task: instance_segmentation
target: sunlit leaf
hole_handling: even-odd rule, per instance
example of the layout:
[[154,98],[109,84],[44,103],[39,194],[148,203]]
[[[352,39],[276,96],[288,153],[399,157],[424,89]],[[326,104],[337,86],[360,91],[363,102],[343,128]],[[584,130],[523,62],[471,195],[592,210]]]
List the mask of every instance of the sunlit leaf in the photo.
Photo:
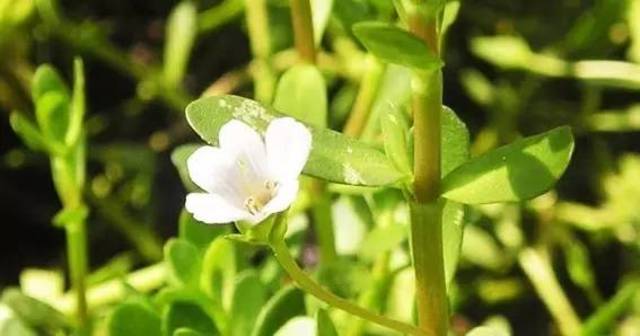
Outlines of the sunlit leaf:
[[293,117],[310,125],[320,128],[326,127],[327,123],[327,100],[326,85],[324,79],[318,69],[315,66],[304,64],[294,66],[285,72],[280,79],[277,87],[273,105],[275,109]]
[[530,199],[548,191],[562,174],[568,165],[573,149],[574,144],[571,132],[568,127],[560,127],[539,135],[518,140],[508,145],[504,146],[471,160],[457,168],[445,177],[442,183],[442,195],[448,199],[467,204],[475,204],[520,201]]
[[443,252],[445,272],[445,277],[447,285],[451,282],[455,274],[461,250],[464,228],[464,220],[465,210],[464,205],[453,201],[446,200],[444,204],[442,212],[443,240]]
[[302,335],[309,336],[317,336],[316,324],[313,318],[308,317],[304,316],[298,316],[290,320],[281,328],[273,336],[298,336]]
[[261,282],[257,273],[253,270],[249,270],[238,275],[235,285],[230,315],[231,319],[229,323],[230,326],[229,335],[245,336],[250,335],[254,327],[256,320],[267,297],[266,290]]
[[397,105],[389,104],[387,111],[380,116],[380,123],[384,140],[384,146],[386,154],[394,164],[397,169],[409,176],[412,174],[411,158],[408,149],[409,125],[405,114]]
[[28,119],[20,112],[13,112],[10,116],[10,124],[15,133],[18,134],[26,146],[33,150],[46,150],[48,147],[47,141],[33,123]]
[[20,290],[13,288],[7,288],[2,293],[0,302],[11,308],[17,318],[25,322],[30,326],[41,331],[46,331],[50,332],[57,331],[63,332],[69,328],[70,324],[66,317],[61,313],[45,303],[23,294]]
[[294,286],[289,285],[279,291],[269,299],[260,312],[256,321],[256,325],[250,336],[271,336],[282,326],[289,320],[295,316],[305,314],[304,296],[302,292]]
[[188,171],[186,162],[189,157],[201,146],[197,144],[186,144],[177,147],[173,151],[171,155],[171,160],[176,168],[185,188],[189,191],[193,191],[198,190],[198,187],[192,182]]
[[314,40],[317,46],[321,43],[323,34],[330,17],[333,4],[334,0],[311,0],[311,5],[312,19],[314,35]]
[[138,303],[125,303],[116,307],[107,319],[107,324],[108,334],[112,336],[150,335],[161,335],[161,321],[158,315],[142,304]]
[[473,329],[470,332],[466,333],[466,336],[509,336],[507,333],[500,329],[492,327],[486,326],[481,326]]
[[204,255],[200,283],[202,288],[211,298],[220,302],[226,308],[230,307],[230,302],[232,297],[236,271],[236,260],[234,247],[232,242],[226,239],[220,237],[211,242]]
[[35,103],[36,107],[36,119],[43,135],[50,141],[53,141],[62,143],[66,135],[69,119],[69,98],[67,95],[54,91],[43,94]]
[[176,283],[196,288],[198,287],[201,268],[201,260],[198,248],[187,240],[174,238],[168,241],[164,249],[164,258],[168,265],[170,279],[171,279]]
[[353,32],[370,52],[385,62],[392,63],[423,70],[431,70],[442,66],[442,62],[437,54],[430,50],[428,46],[421,40],[412,34],[400,28],[389,24],[378,22],[362,22],[353,26]]
[[[402,178],[402,174],[395,169],[392,164],[382,152],[371,146],[349,138],[339,133],[326,129],[310,128],[313,139],[312,148],[309,159],[303,171],[306,174],[333,182],[357,185],[368,185],[372,186],[392,184]],[[190,104],[187,108],[187,119],[192,128],[208,143],[217,144],[218,132],[223,125],[232,119],[237,119],[246,123],[261,132],[265,130],[269,122],[282,114],[267,108],[254,101],[236,96],[219,96],[199,99]]]
[[32,79],[31,92],[33,101],[36,102],[45,94],[51,92],[56,92],[64,95],[69,96],[69,90],[62,78],[54,68],[47,64],[45,64],[38,67]]

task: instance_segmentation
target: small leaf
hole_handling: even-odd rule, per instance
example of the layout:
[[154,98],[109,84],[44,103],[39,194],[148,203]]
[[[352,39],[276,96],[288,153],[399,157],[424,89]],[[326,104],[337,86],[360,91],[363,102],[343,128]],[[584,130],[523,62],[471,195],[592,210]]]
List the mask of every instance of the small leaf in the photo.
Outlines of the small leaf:
[[43,135],[49,140],[61,143],[64,141],[67,131],[69,119],[69,105],[70,101],[68,96],[59,92],[52,92],[54,91],[43,94],[35,103],[36,105],[36,119]]
[[413,170],[411,166],[411,158],[408,151],[408,145],[409,127],[406,115],[396,104],[389,104],[386,113],[381,114],[380,123],[384,140],[384,147],[387,155],[398,170],[410,176]]
[[447,285],[448,286],[454,277],[461,251],[464,228],[465,205],[459,203],[447,200],[446,199],[442,210],[443,240],[443,252],[445,273],[445,277]]
[[[393,165],[382,152],[371,146],[350,138],[332,130],[310,128],[313,141],[310,156],[303,171],[306,174],[333,182],[356,185],[366,185],[371,186],[390,185],[401,179],[403,175],[395,169]],[[254,101],[236,96],[216,96],[199,99],[193,102],[186,109],[187,119],[192,128],[208,143],[217,144],[218,132],[221,127],[232,119],[237,119],[246,123],[260,132],[264,132],[269,122],[282,114],[267,108]]]
[[161,335],[161,322],[159,316],[141,303],[124,303],[116,307],[107,319],[107,323],[108,335],[113,336],[155,335]]
[[203,336],[202,334],[192,329],[184,327],[180,328],[179,328],[174,331],[173,336]]
[[283,74],[278,84],[273,104],[274,108],[310,125],[320,128],[325,128],[327,124],[327,100],[326,85],[322,75],[315,66],[304,64],[300,64],[292,67]]
[[185,187],[188,191],[195,191],[199,189],[191,180],[187,167],[187,159],[202,145],[194,144],[186,144],[177,147],[173,151],[171,155],[171,160],[174,165],[178,171],[180,177]]
[[465,335],[468,336],[509,336],[506,332],[501,329],[500,329],[493,327],[485,326],[481,326],[473,329]]
[[274,295],[270,299],[264,306],[257,317],[256,325],[250,336],[272,336],[282,326],[289,320],[295,316],[305,314],[304,297],[302,291],[290,285],[283,288]]
[[83,121],[86,109],[84,65],[81,59],[78,58],[74,60],[74,85],[69,110],[69,120],[68,129],[65,138],[65,143],[68,145],[73,145],[76,143],[82,132]]
[[216,237],[227,234],[229,231],[229,227],[225,225],[208,225],[200,222],[193,218],[193,216],[185,210],[183,210],[180,215],[179,220],[179,237],[188,241],[200,249],[206,249],[209,245]]
[[434,70],[444,65],[437,55],[420,39],[408,32],[395,26],[384,23],[376,22],[363,22],[354,25],[352,29],[357,38],[363,43],[367,50],[385,62],[397,64],[421,70]]
[[316,314],[316,320],[317,336],[338,336],[335,326],[329,315],[325,309],[319,309]]
[[[183,328],[188,328],[198,333],[205,335],[218,335],[219,333],[211,318],[206,314],[199,305],[189,302],[175,301],[169,305],[164,314],[162,324],[163,335],[173,335],[176,330]],[[152,334],[136,334],[139,335],[154,335]]]
[[208,296],[217,301],[227,309],[230,305],[232,297],[236,272],[236,258],[233,243],[221,237],[219,237],[211,242],[204,255],[200,280],[201,287]]
[[407,239],[408,233],[406,228],[400,225],[389,225],[383,227],[377,226],[369,232],[361,244],[360,249],[360,256],[367,260],[373,260],[378,256],[383,253],[391,250]]
[[443,177],[465,162],[469,159],[470,136],[465,124],[459,118],[454,111],[447,107],[443,106],[441,118],[441,141],[442,161],[441,172]]
[[89,208],[81,204],[81,206],[73,208],[64,208],[58,212],[57,212],[52,221],[56,225],[60,227],[64,227],[66,225],[71,225],[80,221],[85,221],[89,214]]
[[254,327],[256,320],[265,301],[267,293],[256,272],[252,270],[248,270],[238,275],[235,286],[230,315],[231,319],[229,324],[230,326],[229,335],[245,336],[250,334]]
[[47,141],[34,124],[21,113],[19,112],[13,112],[10,116],[10,124],[15,133],[18,134],[26,146],[33,150],[46,150],[48,147]]
[[7,288],[2,292],[2,296],[0,302],[11,308],[15,315],[21,320],[27,323],[28,325],[41,331],[53,332],[56,331],[64,332],[70,325],[68,320],[64,315],[47,304],[24,294],[15,288]]
[[175,239],[175,238],[168,241],[164,249],[165,260],[168,265],[170,279],[171,279],[176,283],[185,285],[193,288],[197,288],[202,264],[199,252],[196,246],[183,239]]
[[165,82],[171,87],[175,87],[179,85],[184,76],[188,61],[197,31],[197,13],[196,6],[190,1],[186,0],[179,3],[172,11],[168,19],[164,52],[164,64],[163,73]]
[[473,159],[457,168],[445,177],[442,183],[443,197],[465,204],[477,204],[528,200],[549,190],[568,166],[574,145],[572,134],[568,127],[560,127],[539,135],[521,139]]
[[47,93],[54,92],[64,95],[69,96],[69,89],[56,70],[52,66],[45,64],[38,67],[32,79],[31,92],[33,101],[36,102]]

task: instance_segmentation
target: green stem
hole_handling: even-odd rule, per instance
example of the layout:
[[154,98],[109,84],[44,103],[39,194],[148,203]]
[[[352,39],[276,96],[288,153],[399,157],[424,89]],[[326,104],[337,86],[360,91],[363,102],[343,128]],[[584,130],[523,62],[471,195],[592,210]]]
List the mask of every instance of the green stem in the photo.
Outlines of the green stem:
[[231,21],[240,15],[244,8],[244,4],[243,0],[227,0],[214,7],[212,7],[202,12],[198,16],[198,27],[199,33],[206,33],[216,29],[221,26]]
[[442,238],[441,207],[437,202],[426,204],[411,202],[411,240],[413,263],[416,280],[416,295],[419,326],[429,334],[441,336],[447,334],[448,322],[448,305],[446,291]]
[[366,60],[367,66],[367,70],[361,81],[359,91],[348,119],[343,129],[343,133],[352,137],[357,138],[361,135],[364,128],[371,113],[371,110],[380,86],[381,80],[385,67],[372,56],[367,56]]
[[67,244],[67,256],[71,282],[75,292],[75,310],[81,331],[88,326],[88,310],[86,296],[86,277],[88,266],[88,254],[86,236],[86,225],[83,219],[79,221],[70,222],[65,225]]
[[245,12],[251,48],[254,57],[255,67],[254,78],[255,84],[255,98],[259,101],[265,103],[271,103],[272,96],[275,88],[275,77],[270,63],[271,43],[268,14],[266,0],[245,0]]
[[280,264],[300,288],[322,301],[332,306],[369,321],[394,330],[404,334],[415,335],[423,335],[423,333],[416,327],[400,321],[394,320],[372,312],[335,295],[327,290],[308,276],[305,272],[300,269],[296,262],[290,254],[289,250],[284,241],[280,239],[271,242],[271,248],[276,258]]
[[316,51],[314,37],[310,0],[291,0],[291,12],[293,25],[295,45],[301,59],[308,63],[315,64],[316,58]]
[[[448,325],[448,310],[442,246],[442,225],[441,221],[442,209],[438,202],[441,174],[440,169],[441,163],[441,125],[440,118],[442,106],[442,71],[439,69],[431,71],[414,71],[412,82],[412,105],[414,124],[414,192],[415,202],[411,202],[411,222],[413,261],[416,283],[416,296],[420,328],[431,334],[442,336],[447,335]],[[438,37],[435,20],[416,13],[409,18],[409,28],[412,33],[423,40],[438,55]]]
[[550,312],[559,327],[561,334],[566,336],[579,335],[581,328],[581,324],[579,319],[555,276],[547,255],[532,248],[526,248],[519,253],[519,263],[525,273],[532,283],[536,291]]
[[610,329],[611,326],[622,313],[624,313],[633,302],[634,296],[635,298],[639,289],[640,291],[640,283],[636,280],[627,284],[616,293],[613,298],[599,308],[583,325],[582,332],[581,334],[585,336],[594,336],[606,334]]
[[326,184],[319,180],[312,180],[310,189],[314,196],[314,200],[311,209],[311,216],[313,220],[314,228],[318,244],[320,255],[320,260],[324,263],[330,263],[336,259],[337,254],[335,244],[335,237],[333,228],[332,209],[332,203],[331,196],[326,190]]

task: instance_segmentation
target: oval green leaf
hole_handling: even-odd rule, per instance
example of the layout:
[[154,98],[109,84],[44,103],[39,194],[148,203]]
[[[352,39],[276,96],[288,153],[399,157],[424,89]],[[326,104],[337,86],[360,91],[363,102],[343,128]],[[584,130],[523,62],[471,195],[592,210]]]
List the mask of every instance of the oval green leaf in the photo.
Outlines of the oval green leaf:
[[229,323],[230,329],[227,335],[238,336],[243,336],[250,335],[256,322],[258,316],[267,296],[266,290],[257,273],[251,269],[239,274],[235,284],[235,288],[233,296],[230,317],[231,319]]
[[327,100],[326,85],[323,77],[319,70],[314,66],[306,64],[300,64],[292,67],[283,74],[278,84],[273,104],[274,108],[310,125],[320,128],[325,128],[327,124]]
[[431,51],[427,45],[421,40],[412,34],[398,27],[389,24],[378,22],[362,22],[354,25],[352,29],[354,34],[370,52],[383,61],[422,70],[432,70],[441,67],[443,64],[438,55]]
[[161,335],[161,321],[159,316],[154,312],[142,304],[133,302],[122,304],[115,308],[107,320],[108,335],[113,336],[153,335]]
[[271,336],[285,324],[289,320],[295,316],[304,314],[305,310],[304,297],[302,292],[294,286],[286,286],[275,294],[264,306],[257,317],[256,325],[250,336]]
[[[309,127],[313,140],[311,153],[302,173],[315,177],[338,183],[356,185],[377,186],[390,185],[401,179],[404,175],[399,172],[381,151],[371,146],[345,136],[340,133],[327,129],[320,129]],[[186,110],[187,119],[190,125],[202,139],[211,144],[217,144],[218,132],[221,127],[233,118],[246,123],[261,133],[265,131],[270,121],[283,115],[273,109],[267,108],[252,100],[236,96],[228,95],[202,98],[191,103]]]
[[[170,336],[177,330],[183,328],[187,328],[204,335],[218,335],[219,333],[216,327],[211,319],[203,309],[197,304],[185,301],[175,301],[169,305],[164,314],[162,323],[163,335]],[[154,335],[152,334],[137,334],[140,335]]]
[[198,288],[199,282],[199,278],[202,264],[198,248],[187,240],[174,238],[168,241],[164,249],[164,258],[168,265],[169,273],[169,279],[178,284],[181,284],[193,288]]
[[442,183],[442,196],[448,199],[467,204],[479,204],[503,202],[515,202],[531,199],[549,190],[566,169],[570,160],[574,146],[573,135],[568,127],[560,127],[539,135],[521,139],[473,159],[455,169],[445,177]]

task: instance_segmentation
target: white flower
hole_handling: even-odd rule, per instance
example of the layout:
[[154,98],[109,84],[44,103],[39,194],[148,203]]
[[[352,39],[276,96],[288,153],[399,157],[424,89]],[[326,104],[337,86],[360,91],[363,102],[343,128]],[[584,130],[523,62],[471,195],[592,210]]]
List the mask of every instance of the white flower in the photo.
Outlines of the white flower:
[[305,126],[291,118],[287,117],[273,120],[268,126],[264,138],[245,123],[232,119],[219,130],[219,147],[203,146],[196,150],[187,160],[187,166],[191,180],[206,192],[187,194],[185,208],[198,220],[209,224],[233,222],[243,220],[256,224],[262,221],[271,214],[283,211],[288,208],[295,199],[299,188],[298,178],[307,160],[311,145],[311,134]]

